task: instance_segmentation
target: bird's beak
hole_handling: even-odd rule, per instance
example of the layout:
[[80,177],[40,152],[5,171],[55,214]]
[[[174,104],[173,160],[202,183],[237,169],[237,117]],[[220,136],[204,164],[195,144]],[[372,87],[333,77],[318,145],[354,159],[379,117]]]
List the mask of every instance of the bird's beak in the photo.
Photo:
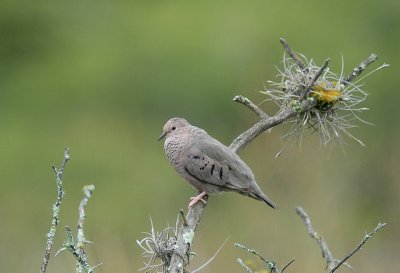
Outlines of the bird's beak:
[[167,132],[163,132],[158,139],[158,141],[162,140],[167,134]]

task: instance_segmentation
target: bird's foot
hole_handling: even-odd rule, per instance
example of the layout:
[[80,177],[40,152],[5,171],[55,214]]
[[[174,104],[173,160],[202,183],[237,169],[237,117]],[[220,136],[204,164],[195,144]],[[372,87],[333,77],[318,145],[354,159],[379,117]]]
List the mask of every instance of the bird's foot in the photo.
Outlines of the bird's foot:
[[203,202],[205,204],[207,203],[203,198],[207,193],[204,191],[197,195],[197,196],[189,198],[191,199],[191,200],[188,206],[188,210],[190,208],[199,201]]

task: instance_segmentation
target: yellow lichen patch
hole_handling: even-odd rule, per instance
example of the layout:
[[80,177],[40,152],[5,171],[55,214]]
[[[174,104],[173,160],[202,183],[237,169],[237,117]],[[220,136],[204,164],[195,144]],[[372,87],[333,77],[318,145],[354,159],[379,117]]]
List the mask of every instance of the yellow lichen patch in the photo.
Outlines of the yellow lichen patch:
[[339,87],[336,87],[336,83],[334,82],[331,83],[327,82],[317,82],[314,86],[312,91],[311,92],[311,96],[317,97],[318,101],[322,103],[334,103],[339,100],[341,93]]

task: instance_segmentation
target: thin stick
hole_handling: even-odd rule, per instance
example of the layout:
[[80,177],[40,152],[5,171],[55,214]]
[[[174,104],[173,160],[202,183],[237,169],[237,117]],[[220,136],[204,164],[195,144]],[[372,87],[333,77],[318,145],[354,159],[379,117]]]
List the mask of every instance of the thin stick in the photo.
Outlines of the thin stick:
[[285,269],[286,270],[295,260],[293,257],[292,260],[290,260],[288,264],[287,264],[282,268],[281,273],[283,273]]
[[92,268],[89,264],[88,264],[86,255],[80,255],[79,249],[75,246],[73,238],[72,231],[68,226],[65,226],[65,228],[67,239],[64,243],[62,248],[55,254],[58,255],[61,251],[66,250],[72,253],[72,254],[83,269],[86,273],[92,273],[93,271],[98,265]]
[[[254,249],[251,249],[245,246],[238,243],[235,243],[234,246],[245,250],[250,253],[255,255],[261,259],[265,264],[271,273],[283,273],[283,271],[291,265],[295,260],[294,258],[286,265],[280,270],[276,267],[276,263],[273,261],[268,260],[265,258]],[[250,272],[254,272],[246,266],[240,258],[237,259],[237,260],[240,265]]]
[[361,242],[344,258],[337,263],[331,270],[329,273],[333,273],[351,257],[362,248],[362,247],[367,241],[369,239],[375,234],[382,228],[387,224],[385,223],[379,223],[375,229],[371,232],[365,235],[365,236]]
[[363,61],[356,67],[353,70],[345,79],[343,83],[345,85],[346,85],[354,79],[354,78],[359,76],[371,63],[375,62],[378,58],[379,57],[375,54],[371,54],[368,58]]
[[266,263],[269,263],[270,261],[266,259],[259,253],[254,249],[251,249],[245,246],[238,243],[235,243],[234,246],[235,246],[242,249],[246,250],[246,251],[255,255],[260,258],[260,259]]
[[323,64],[314,76],[311,81],[309,81],[307,85],[304,89],[304,91],[300,97],[299,100],[301,101],[305,98],[309,91],[313,86],[314,84],[322,74],[328,66],[330,62],[330,60],[329,58],[325,60]]
[[287,42],[284,38],[280,38],[280,41],[282,45],[291,58],[292,58],[302,71],[303,70],[307,67],[306,66],[302,60],[293,52],[291,48]]
[[259,107],[255,104],[249,99],[241,95],[240,95],[233,97],[233,100],[242,104],[246,106],[247,107],[261,118],[268,118],[268,115]]
[[47,235],[47,241],[43,260],[40,271],[41,273],[45,273],[47,268],[48,263],[50,258],[50,255],[56,232],[57,226],[59,222],[59,214],[63,198],[65,193],[63,190],[63,183],[62,179],[64,171],[66,164],[70,158],[69,152],[69,148],[65,148],[64,152],[64,156],[63,160],[59,169],[57,170],[55,166],[51,166],[56,176],[57,190],[57,197],[56,201],[53,206],[53,212],[52,221],[51,225],[50,230]]
[[335,264],[335,260],[330,250],[329,249],[327,244],[323,237],[316,232],[312,226],[310,217],[308,215],[304,210],[304,209],[300,207],[296,207],[295,209],[297,214],[300,216],[304,223],[311,238],[315,239],[320,247],[322,254],[322,255],[326,260],[327,264],[327,268],[332,268]]
[[[88,185],[83,188],[83,190],[84,196],[80,203],[79,208],[79,217],[77,227],[77,244],[76,246],[79,256],[84,257],[86,256],[84,248],[84,245],[88,242],[85,238],[84,233],[84,227],[83,229],[85,218],[86,218],[85,209],[92,194],[95,188],[94,185]],[[76,272],[81,273],[83,268],[80,262],[78,261],[77,260]]]

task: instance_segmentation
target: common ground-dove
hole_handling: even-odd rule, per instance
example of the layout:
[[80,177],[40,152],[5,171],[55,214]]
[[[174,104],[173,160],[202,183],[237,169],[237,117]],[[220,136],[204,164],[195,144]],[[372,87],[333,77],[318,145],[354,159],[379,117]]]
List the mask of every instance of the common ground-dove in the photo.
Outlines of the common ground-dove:
[[165,138],[164,148],[168,159],[182,178],[189,182],[192,186],[202,192],[197,196],[190,199],[189,208],[199,201],[205,202],[202,198],[207,194],[219,193],[226,191],[233,191],[263,201],[273,208],[278,207],[263,192],[256,182],[253,174],[251,170],[240,158],[237,154],[220,142],[207,134],[206,131],[191,125],[184,118],[172,118],[164,125],[162,134],[159,139]]

